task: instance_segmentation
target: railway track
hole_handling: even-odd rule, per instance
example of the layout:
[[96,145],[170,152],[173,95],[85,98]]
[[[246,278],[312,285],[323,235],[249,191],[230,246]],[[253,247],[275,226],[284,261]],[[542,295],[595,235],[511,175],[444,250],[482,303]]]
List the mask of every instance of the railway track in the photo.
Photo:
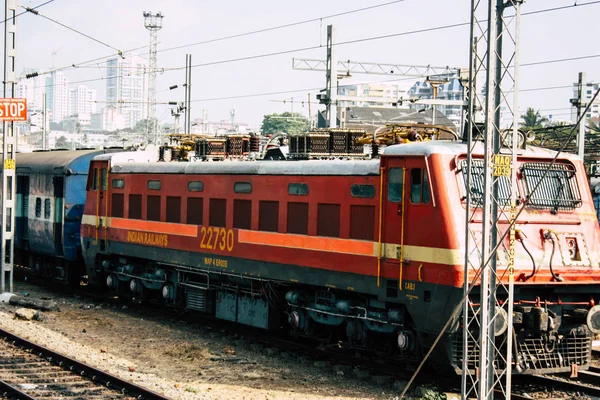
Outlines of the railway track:
[[0,360],[0,398],[5,397],[9,399],[23,399],[27,400],[44,398],[77,399],[126,399],[149,400],[168,400],[161,395],[122,379],[116,376],[31,342],[0,328],[0,352],[3,356]]
[[600,368],[596,367],[590,367],[590,369],[586,371],[578,371],[578,378],[573,379],[565,378],[560,376],[540,375],[528,375],[527,378],[530,383],[538,384],[581,395],[588,395],[594,398],[600,398],[600,386],[597,385],[600,383]]
[[[291,356],[292,360],[302,355],[312,361],[322,361],[322,367],[331,368],[334,374],[344,371],[344,375],[351,372],[362,371],[361,376],[377,376],[382,378],[380,382],[389,384],[395,380],[404,381],[410,378],[412,372],[402,367],[385,363],[383,359],[375,359],[363,357],[357,357],[356,353],[345,351],[340,345],[321,346],[317,347],[314,342],[306,342],[298,338],[292,339],[272,334],[267,334],[263,331],[234,324],[228,321],[220,320],[200,314],[194,314],[190,319],[206,329],[224,338],[229,337],[240,338],[249,345],[259,344],[261,349],[274,348]],[[584,383],[597,384],[600,380],[600,374],[596,377],[597,372],[593,367],[588,371],[579,371],[580,379],[576,381],[550,376],[527,375],[526,380],[530,378],[542,388],[551,388],[571,393],[588,394],[600,398],[600,387],[593,387]],[[103,292],[99,293],[78,291],[77,295],[98,302],[118,303],[122,304],[120,300]],[[436,380],[437,385],[444,390],[450,390],[454,392],[459,387],[457,377],[452,378],[439,376]],[[152,315],[159,314],[166,318],[174,318],[177,314],[171,309],[160,309],[152,308]],[[148,312],[147,304],[134,302],[127,302],[132,312]],[[418,377],[412,388],[413,390],[421,384],[431,383],[430,374],[420,374],[424,379]],[[221,361],[244,362],[236,356],[223,356]],[[512,393],[512,398],[516,400],[530,399],[527,394]],[[502,393],[496,393],[496,398],[503,398]]]

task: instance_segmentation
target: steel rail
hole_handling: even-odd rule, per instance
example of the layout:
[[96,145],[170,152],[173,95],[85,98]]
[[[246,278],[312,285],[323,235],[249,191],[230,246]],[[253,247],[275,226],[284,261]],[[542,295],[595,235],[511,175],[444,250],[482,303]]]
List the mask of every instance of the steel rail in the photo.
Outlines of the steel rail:
[[[565,390],[574,391],[584,393],[596,397],[600,397],[600,387],[596,386],[589,386],[576,381],[566,380],[560,379],[552,376],[542,375],[527,375],[527,378],[542,384],[551,385],[555,387],[564,389]],[[579,374],[583,374],[585,371],[579,371]]]
[[22,400],[36,400],[36,399],[21,391],[13,386],[2,380],[0,380],[0,397],[14,398]]
[[[97,383],[99,382],[108,388],[115,390],[134,397],[139,400],[169,400],[169,398],[154,392],[148,389],[125,380],[117,376],[59,353],[20,337],[12,333],[0,328],[0,338],[6,341],[31,350],[36,354],[43,357],[48,361],[63,368],[88,378]],[[0,386],[6,389],[7,391],[16,390],[17,398],[31,399],[30,395],[22,398],[23,394],[19,390],[5,383],[0,381]]]

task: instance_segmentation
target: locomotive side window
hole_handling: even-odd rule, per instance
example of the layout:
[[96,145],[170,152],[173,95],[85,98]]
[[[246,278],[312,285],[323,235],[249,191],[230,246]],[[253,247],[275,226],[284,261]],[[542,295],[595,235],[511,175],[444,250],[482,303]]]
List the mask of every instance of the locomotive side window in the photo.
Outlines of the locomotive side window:
[[260,201],[259,206],[259,230],[264,231],[278,232],[279,208],[279,202],[275,201]]
[[308,203],[294,202],[289,202],[287,208],[287,233],[300,234],[308,234]]
[[252,204],[251,200],[243,200],[235,199],[234,204],[233,227],[240,229],[251,229],[252,211]]
[[234,185],[234,189],[235,193],[242,193],[247,194],[252,192],[252,184],[249,182],[236,182]]
[[204,186],[202,181],[191,181],[189,182],[188,183],[188,191],[193,192],[202,192]]
[[91,180],[91,184],[90,189],[96,191],[98,188],[98,170],[99,169],[95,168],[92,173]]
[[317,221],[317,235],[319,236],[340,237],[340,204],[318,204]]
[[168,196],[166,206],[166,222],[181,223],[181,197],[174,197]]
[[151,190],[160,190],[161,188],[161,181],[157,180],[148,180],[147,185],[148,189]]
[[134,194],[130,194],[129,197],[129,216],[128,214],[129,219],[142,219],[142,196],[140,195]]
[[107,170],[106,168],[102,168],[101,171],[101,190],[107,190],[107,181],[108,175]]
[[403,168],[390,168],[388,175],[388,200],[391,202],[402,202],[403,182]]
[[309,184],[303,183],[290,183],[288,186],[288,194],[301,196],[308,195],[309,190],[308,185]]
[[350,220],[350,238],[362,240],[374,240],[375,220],[375,207],[373,206],[351,205]]
[[203,221],[203,198],[195,198],[189,197],[187,200],[187,224],[202,225]]
[[122,179],[112,179],[112,188],[119,189],[123,189],[124,187],[124,180]]
[[50,219],[51,211],[51,203],[50,199],[46,198],[44,201],[44,218],[46,219]]
[[111,208],[111,215],[112,217],[121,218],[124,216],[124,194],[120,193],[113,193],[112,195]]
[[41,202],[41,198],[37,197],[39,198],[36,198],[35,209],[35,214],[36,218],[40,218],[41,216],[42,207]]
[[364,198],[373,198],[375,195],[375,187],[372,185],[367,185],[355,184],[351,186],[351,194],[353,197]]
[[226,227],[226,199],[211,199],[209,204],[210,208],[209,215],[209,225],[217,227]]
[[161,203],[161,196],[147,196],[147,220],[156,221],[160,221],[161,217],[160,213]]
[[426,170],[419,168],[412,168],[411,171],[411,181],[410,192],[411,202],[414,204],[419,204],[421,203],[426,204],[430,202],[430,195],[428,179]]

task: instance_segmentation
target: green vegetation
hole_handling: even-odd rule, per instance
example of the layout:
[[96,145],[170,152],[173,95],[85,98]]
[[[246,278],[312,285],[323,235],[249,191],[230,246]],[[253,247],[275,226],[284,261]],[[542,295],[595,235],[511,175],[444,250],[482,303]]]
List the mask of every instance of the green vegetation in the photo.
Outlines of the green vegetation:
[[308,119],[299,113],[285,112],[281,114],[269,114],[264,116],[261,129],[263,135],[281,132],[290,133],[297,133],[306,132],[309,128],[310,125]]
[[521,115],[522,122],[521,127],[523,129],[535,129],[543,127],[549,122],[547,118],[541,116],[540,112],[535,110],[531,107],[529,107],[525,114]]

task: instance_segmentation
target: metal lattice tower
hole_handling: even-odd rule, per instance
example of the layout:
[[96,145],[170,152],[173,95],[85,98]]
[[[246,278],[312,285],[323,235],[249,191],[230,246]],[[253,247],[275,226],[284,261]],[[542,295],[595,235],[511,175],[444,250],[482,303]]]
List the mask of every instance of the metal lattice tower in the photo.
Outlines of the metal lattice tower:
[[[465,297],[462,324],[463,343],[462,388],[463,398],[493,399],[495,391],[510,400],[511,388],[513,330],[512,326],[513,304],[514,256],[516,201],[516,155],[519,136],[517,129],[519,121],[518,105],[519,39],[521,5],[524,0],[472,0],[470,73],[468,89],[467,134],[468,151],[467,158],[467,188],[471,187],[474,174],[483,175],[483,193],[474,193],[469,188],[466,194]],[[499,190],[499,179],[508,179],[510,190],[509,200]],[[509,161],[510,169],[494,170],[500,160]],[[481,111],[484,115],[483,121],[475,118]],[[509,222],[500,224],[500,220]]]
[[149,57],[149,62],[147,110],[147,137],[148,142],[150,143],[151,135],[154,137],[153,142],[157,145],[158,137],[156,115],[156,78],[158,32],[162,27],[162,23],[163,15],[159,12],[155,14],[151,12],[143,12],[145,28],[150,32]]

